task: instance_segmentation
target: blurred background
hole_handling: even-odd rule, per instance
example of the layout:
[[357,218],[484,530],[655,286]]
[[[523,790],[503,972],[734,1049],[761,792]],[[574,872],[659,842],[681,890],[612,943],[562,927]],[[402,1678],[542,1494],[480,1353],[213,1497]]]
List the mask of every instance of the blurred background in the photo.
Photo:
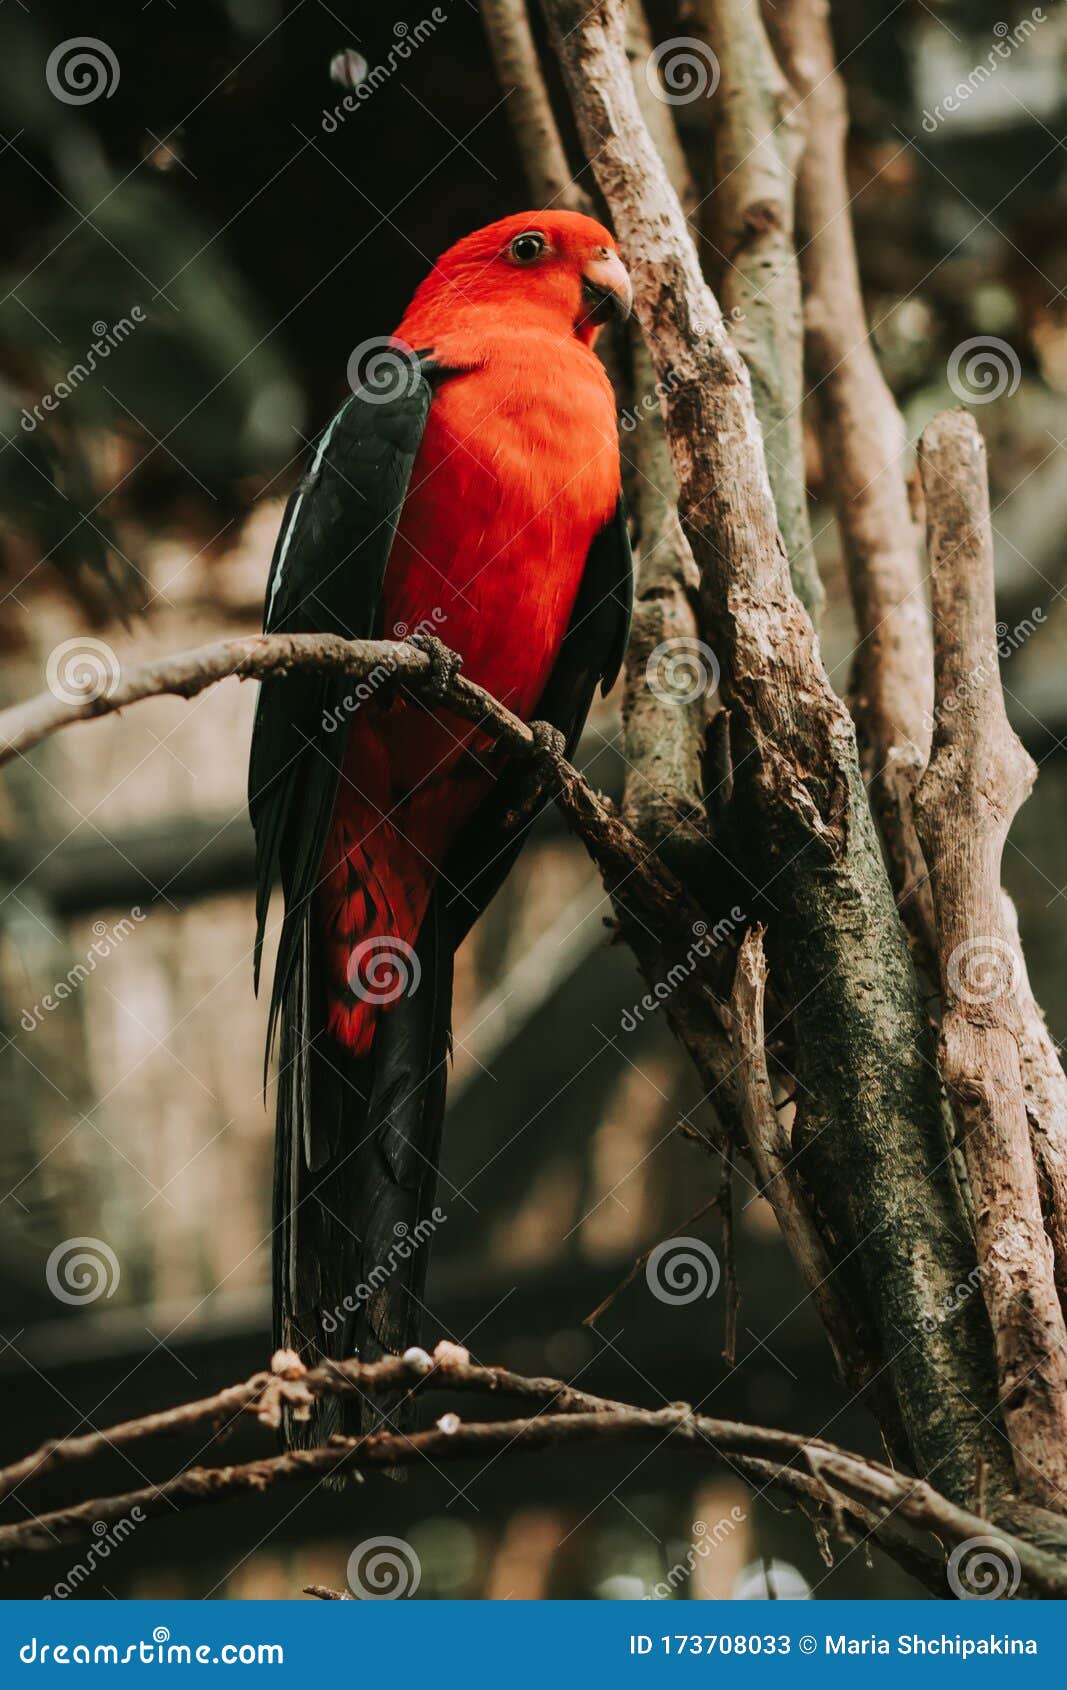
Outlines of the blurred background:
[[[63,85],[57,49],[87,27],[84,7],[43,0],[2,11],[0,177],[0,703],[69,682],[78,665],[119,665],[258,627],[272,541],[306,447],[344,397],[352,349],[392,330],[413,287],[452,239],[527,202],[508,117],[473,0],[395,9],[343,0],[214,0],[93,9],[98,82]],[[251,840],[243,805],[253,687],[226,683],[189,704],[163,699],[57,737],[5,769],[0,788],[0,1366],[6,1460],[41,1441],[209,1393],[267,1363],[272,1099],[261,1090],[264,1013],[251,991]],[[722,1256],[717,1216],[692,1217],[719,1190],[720,1171],[698,1140],[705,1105],[661,1018],[634,1009],[645,990],[625,949],[610,947],[606,903],[580,849],[550,816],[458,960],[456,1058],[426,1316],[427,1342],[448,1336],[478,1357],[654,1406],[685,1398],[712,1413],[801,1429],[877,1453],[869,1422],[847,1402],[768,1208],[739,1174],[735,1199],[740,1308],[736,1365],[723,1361],[723,1293],[664,1303],[640,1269],[591,1327],[582,1324],[656,1240],[685,1234]],[[1014,724],[1042,767],[1005,856],[1035,986],[1057,1036],[1067,1027],[1067,997],[1058,967],[1067,939],[1064,655],[1067,647],[1067,17],[1058,3],[1009,15],[989,5],[843,0],[832,11],[851,102],[853,206],[873,333],[913,434],[967,382],[990,450],[1005,690]],[[301,1486],[151,1524],[112,1546],[74,1579],[82,1596],[294,1597],[312,1581],[343,1588],[352,1551],[386,1533],[414,1546],[423,1596],[566,1597],[922,1594],[861,1544],[828,1569],[804,1517],[675,1451],[631,1448],[414,1469],[403,1486],[378,1477],[341,1495]],[[828,604],[823,644],[836,685],[847,691],[853,630],[815,441],[809,476]],[[117,1454],[78,1475],[87,1496],[161,1480],[198,1451],[192,1442]],[[710,275],[716,271],[711,99],[675,108],[705,198],[697,219]],[[607,792],[621,787],[616,698],[593,715],[580,760]],[[51,1594],[85,1558],[61,1547],[2,1575],[8,1596]],[[3,1518],[73,1499],[70,1479],[16,1490]],[[373,90],[346,114],[329,67],[338,54]],[[268,1452],[268,1434],[245,1428],[225,1444],[226,1459]],[[651,7],[657,40],[693,28],[683,8]],[[86,1239],[96,1264],[78,1280],[63,1262]],[[961,346],[995,348],[984,372]]]

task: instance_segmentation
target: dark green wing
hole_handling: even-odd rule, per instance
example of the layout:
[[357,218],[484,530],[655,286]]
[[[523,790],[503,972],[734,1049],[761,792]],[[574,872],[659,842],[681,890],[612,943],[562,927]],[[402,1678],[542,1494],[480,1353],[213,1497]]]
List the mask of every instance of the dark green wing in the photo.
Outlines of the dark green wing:
[[[385,400],[358,393],[343,406],[318,441],[308,469],[288,503],[269,573],[264,631],[333,633],[351,639],[376,633],[383,578],[431,400],[432,365],[424,361],[406,366],[401,390]],[[256,917],[255,970],[257,989],[263,940],[272,886],[281,877],[285,910],[270,1016],[271,1029],[297,952],[301,927],[316,880],[333,810],[350,715],[344,704],[354,685],[348,678],[297,672],[262,683],[255,719],[249,769],[249,808],[256,839]]]

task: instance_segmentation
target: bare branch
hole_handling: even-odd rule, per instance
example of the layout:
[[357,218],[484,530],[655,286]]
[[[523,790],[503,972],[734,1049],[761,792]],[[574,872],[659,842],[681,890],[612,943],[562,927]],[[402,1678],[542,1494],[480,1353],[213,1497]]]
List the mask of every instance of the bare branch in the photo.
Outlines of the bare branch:
[[[301,668],[351,676],[372,691],[402,684],[412,697],[440,703],[512,753],[542,762],[547,758],[538,735],[478,685],[457,674],[440,697],[427,653],[407,642],[345,640],[329,635],[271,634],[223,641],[128,669],[105,693],[74,703],[47,692],[0,713],[0,764],[26,751],[64,726],[108,715],[149,698],[170,694],[190,698],[226,678],[263,678]],[[660,866],[617,816],[612,806],[564,758],[549,756],[548,785],[567,820],[601,870],[608,888],[625,881],[631,901],[640,905],[645,916],[661,921],[664,931],[687,935],[699,914],[669,872]]]
[[[683,1403],[653,1411],[576,1392],[560,1381],[528,1379],[500,1369],[473,1367],[455,1346],[444,1344],[431,1359],[419,1351],[380,1365],[348,1361],[302,1375],[281,1356],[274,1359],[282,1374],[258,1375],[219,1398],[275,1382],[293,1391],[394,1390],[400,1375],[447,1389],[499,1391],[547,1404],[545,1411],[530,1418],[466,1422],[450,1414],[433,1429],[405,1434],[381,1432],[357,1439],[337,1438],[328,1447],[297,1451],[223,1467],[192,1467],[160,1485],[92,1500],[0,1527],[0,1560],[52,1549],[58,1544],[90,1541],[100,1528],[133,1516],[138,1522],[242,1495],[258,1494],[277,1485],[421,1463],[480,1458],[576,1445],[679,1442],[700,1457],[723,1461],[761,1488],[771,1485],[800,1502],[828,1512],[836,1530],[860,1528],[928,1582],[937,1576],[933,1558],[901,1533],[899,1522],[937,1533],[946,1543],[962,1543],[975,1536],[991,1537],[1018,1567],[1033,1595],[1067,1596],[1067,1571],[1055,1556],[958,1507],[928,1485],[820,1439],[698,1415]],[[187,1426],[197,1423],[202,1404],[169,1411]],[[345,1594],[316,1586],[308,1593],[334,1600]]]
[[505,96],[505,105],[530,187],[534,205],[539,208],[553,205],[588,214],[592,209],[589,197],[579,183],[574,180],[541,72],[536,46],[532,34],[526,0],[480,0],[481,14],[497,77]]
[[[734,747],[734,789],[758,877],[770,884],[778,912],[769,930],[776,983],[787,1003],[802,1105],[794,1135],[821,1210],[827,1212],[874,1319],[914,1461],[958,1497],[973,1493],[976,1446],[985,1446],[998,1480],[1010,1481],[1010,1470],[985,1417],[994,1407],[994,1384],[981,1308],[963,1307],[950,1337],[936,1316],[974,1265],[948,1155],[929,1029],[863,788],[851,721],[822,669],[809,619],[792,591],[766,470],[747,372],[703,276],[680,208],[636,107],[625,51],[621,1],[544,0],[585,149],[596,174],[634,282],[635,302],[665,394],[668,437],[678,481],[680,514],[702,576],[702,610],[721,659]],[[917,1338],[902,1346],[900,1326]]]
[[851,220],[845,157],[848,116],[845,89],[836,68],[826,0],[765,0],[764,17],[804,121],[806,139],[797,181],[797,218],[802,240],[799,257],[804,286],[807,374],[817,401],[829,490],[837,511],[859,639],[854,679],[854,710],[879,821],[888,848],[904,916],[929,953],[934,948],[932,906],[911,812],[911,795],[927,759],[932,691],[932,650],[919,553],[920,537],[912,515],[906,482],[906,438],[903,420],[884,378],[869,337]]
[[746,360],[764,440],[768,474],[795,590],[817,627],[824,596],[814,556],[807,497],[803,423],[803,338],[800,283],[793,238],[795,173],[803,138],[802,123],[790,109],[789,90],[765,34],[758,0],[701,0],[700,9],[721,72],[713,106],[717,185],[714,200],[716,228],[724,262],[720,296],[733,339]]
[[1020,1016],[1019,1051],[1028,1120],[1046,1226],[1053,1246],[1055,1273],[1062,1306],[1067,1314],[1067,1079],[1042,1012],[1034,998],[1021,945],[1016,910],[1008,894],[1002,891],[1001,900],[1004,927],[1015,953],[1018,969],[1017,1003]]
[[1035,767],[1008,725],[999,680],[992,547],[984,444],[971,414],[953,410],[927,426],[919,447],[927,515],[935,632],[935,726],[931,760],[916,792],[916,820],[935,896],[944,1009],[940,1044],[941,1066],[962,1139],[972,1189],[982,1286],[996,1345],[1001,1400],[1023,1491],[1039,1501],[1062,1509],[1067,1490],[1067,1336],[1054,1282],[1052,1252],[1044,1227],[1027,1121],[1018,1044],[1017,955],[1004,919],[1000,885],[1001,856],[1011,821],[1031,788]]
[[[817,396],[829,487],[837,508],[859,637],[853,704],[879,825],[887,848],[902,913],[931,971],[936,973],[937,933],[929,881],[915,826],[912,795],[928,759],[931,735],[933,657],[918,534],[906,483],[905,425],[880,369],[869,337],[851,222],[845,156],[848,115],[844,85],[835,67],[827,0],[764,0],[767,26],[805,118],[808,135],[796,189],[798,221],[805,239],[800,258],[806,293],[806,349],[809,375]],[[1046,1222],[1055,1251],[1057,1284],[1067,1307],[1067,1079],[1026,979],[1020,951],[1020,1047],[1032,1140],[1041,1176]]]
[[761,1193],[770,1201],[782,1232],[823,1321],[842,1377],[858,1391],[866,1387],[876,1371],[870,1360],[859,1355],[855,1335],[855,1320],[843,1303],[834,1278],[832,1265],[814,1223],[797,1176],[791,1145],[775,1109],[765,1054],[764,1001],[767,973],[762,930],[756,927],[748,931],[740,948],[730,1008],[741,1099],[740,1112]]
[[250,1412],[262,1423],[277,1428],[284,1407],[303,1419],[314,1399],[330,1395],[393,1393],[446,1385],[453,1390],[505,1395],[551,1405],[555,1413],[597,1412],[616,1405],[551,1379],[517,1375],[504,1368],[473,1365],[458,1347],[444,1343],[432,1357],[418,1349],[370,1363],[357,1361],[328,1362],[308,1371],[292,1351],[277,1351],[270,1372],[262,1372],[208,1397],[93,1432],[44,1443],[37,1450],[0,1471],[0,1501],[23,1484],[55,1470],[140,1441],[182,1433],[198,1426],[215,1425],[215,1438],[228,1433],[241,1413]]

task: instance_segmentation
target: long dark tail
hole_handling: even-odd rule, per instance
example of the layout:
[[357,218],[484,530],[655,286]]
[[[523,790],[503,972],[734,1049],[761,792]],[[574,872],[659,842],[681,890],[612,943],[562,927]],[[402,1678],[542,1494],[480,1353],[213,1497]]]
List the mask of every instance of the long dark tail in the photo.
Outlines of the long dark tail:
[[[450,1034],[452,948],[441,934],[436,902],[432,902],[416,947],[418,985],[381,1015],[370,1056],[354,1062],[325,1031],[324,970],[310,919],[285,992],[279,1056],[274,1192],[274,1344],[294,1350],[309,1367],[331,1358],[379,1359],[420,1342],[423,1295],[432,1233],[446,1217],[435,1206]],[[351,1435],[410,1421],[404,1402],[348,1396],[319,1399],[308,1421],[289,1420],[283,1430],[289,1447],[319,1447],[335,1433]]]

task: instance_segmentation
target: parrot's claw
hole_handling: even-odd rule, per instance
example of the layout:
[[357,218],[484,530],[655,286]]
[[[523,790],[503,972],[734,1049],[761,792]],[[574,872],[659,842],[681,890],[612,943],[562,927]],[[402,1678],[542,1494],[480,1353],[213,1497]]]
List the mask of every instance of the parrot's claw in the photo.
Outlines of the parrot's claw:
[[530,724],[536,758],[554,765],[565,759],[567,749],[565,736],[555,725],[543,720],[536,720]]
[[407,643],[422,651],[429,659],[429,675],[424,689],[427,702],[441,704],[446,700],[456,676],[462,668],[463,660],[461,655],[451,650],[435,635],[415,633],[407,637]]

